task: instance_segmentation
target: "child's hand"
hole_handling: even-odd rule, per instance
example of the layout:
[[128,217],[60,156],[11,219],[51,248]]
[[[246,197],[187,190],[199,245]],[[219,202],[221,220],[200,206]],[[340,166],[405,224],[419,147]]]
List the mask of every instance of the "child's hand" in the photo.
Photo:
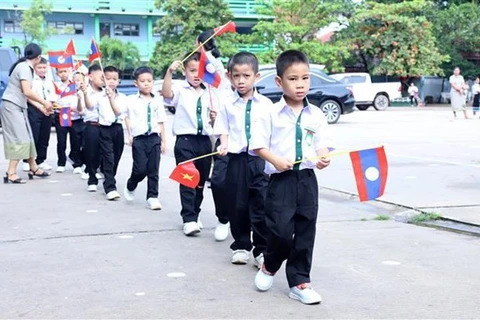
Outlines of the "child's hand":
[[105,87],[106,93],[109,98],[113,98],[115,96],[115,92],[109,87],[107,85],[106,89]]
[[324,157],[320,158],[316,165],[317,170],[318,169],[322,169],[330,165],[331,160],[327,158],[322,158]]
[[133,137],[134,136],[130,135],[128,137],[128,142],[127,142],[129,146],[132,146],[133,142]]
[[166,141],[162,141],[161,146],[161,153],[164,154],[166,153],[167,149]]
[[168,70],[171,74],[175,73],[176,71],[182,67],[182,62],[177,60],[178,61],[174,61],[170,66]]
[[82,81],[82,82],[79,83],[79,88],[81,92],[82,90],[82,92],[85,96],[87,93],[87,89],[85,84],[86,83]]
[[215,120],[217,116],[217,112],[214,110],[210,110],[210,118],[212,121],[216,121]]
[[221,156],[223,156],[227,155],[228,151],[228,149],[226,145],[221,145],[217,147],[218,154]]
[[277,170],[281,172],[289,170],[293,168],[293,163],[289,160],[283,158],[277,157],[277,159],[272,163]]

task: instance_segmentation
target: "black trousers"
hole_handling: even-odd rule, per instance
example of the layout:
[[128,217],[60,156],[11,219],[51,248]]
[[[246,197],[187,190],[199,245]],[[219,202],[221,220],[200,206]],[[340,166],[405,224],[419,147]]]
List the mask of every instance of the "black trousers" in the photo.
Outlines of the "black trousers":
[[131,175],[127,182],[127,189],[131,191],[135,190],[140,182],[146,177],[148,178],[147,187],[147,194],[146,199],[151,198],[158,198],[159,174],[159,168],[161,156],[161,137],[157,134],[152,134],[150,135],[145,135],[134,137],[132,147],[133,165]]
[[[228,155],[224,156],[220,156],[216,155],[214,158],[214,163],[212,172],[211,177],[211,188],[214,201],[215,209],[215,213],[220,223],[225,224],[229,222],[229,205],[227,200],[226,189],[226,175],[227,167],[229,160]],[[216,147],[218,147],[220,143],[219,138],[216,143]]]
[[89,175],[89,178],[87,182],[88,185],[98,185],[98,180],[96,174],[100,164],[99,140],[100,132],[100,127],[98,123],[86,122],[83,135],[83,148],[85,160],[86,167],[86,171]]
[[83,155],[82,150],[82,139],[84,128],[84,123],[82,119],[74,120],[72,122],[72,127],[63,127],[60,125],[59,114],[55,113],[54,116],[55,126],[57,137],[57,154],[58,158],[57,163],[58,166],[65,166],[67,158],[66,157],[67,135],[69,135],[70,143],[70,150],[69,157],[73,163],[72,164],[73,168],[81,167],[84,163]]
[[106,193],[116,190],[116,182],[115,177],[124,147],[124,136],[122,124],[117,123],[110,126],[100,126],[99,131],[99,147],[101,160],[102,170],[105,178],[103,183],[104,189]]
[[287,279],[290,287],[305,283],[310,283],[310,274],[316,229],[316,222],[318,210],[318,186],[315,174],[311,169],[296,171],[288,171],[271,175],[268,187],[265,205],[266,222],[269,229],[266,252],[264,256],[266,269],[270,272],[277,272],[284,260],[287,260],[286,269]]
[[[47,152],[49,144],[52,122],[52,116],[46,116],[41,112],[37,108],[30,104],[28,104],[28,116],[31,128],[37,154],[36,161],[37,165],[41,164],[46,160],[47,156]],[[28,162],[25,159],[24,162]]]
[[251,156],[246,152],[238,154],[229,153],[229,161],[227,169],[226,180],[227,200],[231,209],[230,216],[230,225],[232,236],[234,240],[230,247],[233,251],[241,249],[250,251],[253,247],[253,255],[256,257],[266,250],[268,230],[265,223],[265,200],[268,182],[268,176],[264,173],[265,161],[259,157]]
[[[200,176],[200,181],[198,186],[194,189],[180,185],[180,196],[182,208],[181,210],[181,214],[184,223],[198,221],[198,217],[201,210],[200,206],[203,200],[204,186],[209,174],[211,166],[212,157],[207,157],[194,162],[195,166],[199,172]],[[174,153],[177,164],[195,157],[207,154],[212,152],[212,145],[209,136],[199,135],[178,135],[176,141],[174,149]]]

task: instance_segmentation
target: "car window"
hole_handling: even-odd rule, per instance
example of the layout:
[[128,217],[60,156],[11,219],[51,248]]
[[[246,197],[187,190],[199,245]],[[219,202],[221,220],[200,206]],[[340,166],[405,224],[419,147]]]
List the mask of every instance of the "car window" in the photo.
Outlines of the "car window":
[[275,78],[275,73],[270,73],[258,81],[256,84],[257,87],[272,88],[276,87]]
[[366,81],[366,77],[364,76],[353,76],[349,77],[349,79],[348,83],[354,84],[355,83],[365,83]]
[[321,78],[315,74],[311,74],[311,87],[314,87],[323,85],[327,83],[329,83],[322,78]]

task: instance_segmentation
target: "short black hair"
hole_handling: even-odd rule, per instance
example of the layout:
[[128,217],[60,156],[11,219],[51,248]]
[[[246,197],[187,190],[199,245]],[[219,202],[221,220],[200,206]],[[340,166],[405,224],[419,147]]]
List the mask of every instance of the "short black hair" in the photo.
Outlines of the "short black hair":
[[119,75],[120,75],[120,71],[117,67],[109,65],[110,66],[105,67],[104,69],[104,73],[109,72],[115,72]]
[[276,62],[276,66],[277,76],[282,77],[287,68],[294,64],[299,63],[310,65],[307,56],[302,52],[298,50],[288,50],[283,52],[277,57]]
[[47,58],[41,57],[40,62],[37,64],[48,64],[48,61],[45,59]]
[[259,67],[259,63],[257,58],[254,54],[247,52],[242,51],[234,55],[229,61],[227,67],[228,72],[231,72],[234,66],[237,65],[249,65],[254,70],[255,74],[258,73]]
[[90,74],[97,71],[101,71],[103,69],[99,66],[101,65],[95,64],[91,64],[93,65],[90,65],[88,69],[88,73]]
[[133,75],[136,81],[140,75],[143,74],[147,73],[152,75],[152,77],[154,76],[154,72],[152,68],[145,66],[141,66],[134,70],[134,72]]
[[187,64],[191,61],[200,61],[200,53],[198,52],[196,52],[190,56],[189,57],[190,53],[186,54],[184,57],[185,61],[183,63],[184,68],[186,68]]

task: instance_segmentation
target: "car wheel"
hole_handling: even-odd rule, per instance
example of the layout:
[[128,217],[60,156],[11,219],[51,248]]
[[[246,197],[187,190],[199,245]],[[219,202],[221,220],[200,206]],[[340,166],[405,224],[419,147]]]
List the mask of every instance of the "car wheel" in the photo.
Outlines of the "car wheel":
[[365,111],[370,107],[367,105],[356,105],[356,108],[361,111]]
[[341,109],[340,104],[333,100],[326,100],[321,104],[320,109],[322,110],[326,117],[329,124],[333,124],[337,122],[339,120],[341,113]]
[[383,94],[378,94],[375,98],[373,104],[374,108],[378,111],[383,111],[387,109],[389,105],[389,97]]
[[175,114],[175,107],[170,106],[168,107],[167,108],[167,109],[170,113]]

